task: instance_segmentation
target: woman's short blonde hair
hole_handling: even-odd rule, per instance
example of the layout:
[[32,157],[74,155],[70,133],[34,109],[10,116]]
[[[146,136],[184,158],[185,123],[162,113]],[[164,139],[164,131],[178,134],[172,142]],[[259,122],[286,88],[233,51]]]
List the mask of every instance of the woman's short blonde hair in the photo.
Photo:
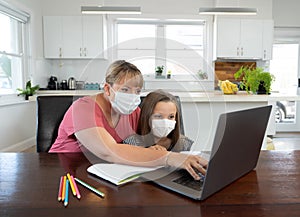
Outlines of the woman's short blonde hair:
[[113,85],[114,83],[118,83],[122,81],[121,80],[125,79],[125,80],[129,79],[133,79],[133,78],[137,80],[139,86],[142,87],[144,82],[143,79],[142,73],[140,71],[135,65],[125,61],[126,60],[118,60],[114,62],[108,67],[106,74],[106,83]]

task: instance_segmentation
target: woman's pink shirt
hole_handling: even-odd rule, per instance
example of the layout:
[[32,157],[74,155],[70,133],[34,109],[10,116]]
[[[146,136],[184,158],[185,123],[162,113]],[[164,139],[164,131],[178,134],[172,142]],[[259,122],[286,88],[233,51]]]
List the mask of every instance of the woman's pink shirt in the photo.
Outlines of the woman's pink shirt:
[[97,127],[102,127],[117,141],[115,142],[121,143],[124,139],[133,134],[136,133],[138,120],[140,113],[140,108],[137,108],[132,114],[128,115],[120,115],[120,119],[118,123],[115,128],[110,127],[100,107],[92,98],[87,96],[79,99],[74,102],[70,107],[65,114],[58,131],[58,136],[56,140],[49,151],[50,153],[67,152],[82,152],[82,146],[76,138],[74,134],[79,131],[90,128]]

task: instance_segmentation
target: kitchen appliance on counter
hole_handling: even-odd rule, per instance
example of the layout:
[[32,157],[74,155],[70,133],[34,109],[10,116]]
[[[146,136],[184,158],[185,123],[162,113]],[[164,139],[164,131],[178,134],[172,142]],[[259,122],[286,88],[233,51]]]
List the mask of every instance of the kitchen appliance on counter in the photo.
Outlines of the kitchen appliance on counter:
[[76,81],[76,90],[84,90],[85,88],[85,82],[83,81]]
[[56,90],[60,87],[58,87],[57,77],[53,76],[52,75],[49,79],[49,80],[48,84],[47,89],[52,90]]
[[61,88],[59,89],[64,90],[68,90],[68,84],[67,80],[62,80],[61,84]]
[[75,90],[76,88],[76,81],[74,77],[70,77],[68,80],[68,89],[71,90]]

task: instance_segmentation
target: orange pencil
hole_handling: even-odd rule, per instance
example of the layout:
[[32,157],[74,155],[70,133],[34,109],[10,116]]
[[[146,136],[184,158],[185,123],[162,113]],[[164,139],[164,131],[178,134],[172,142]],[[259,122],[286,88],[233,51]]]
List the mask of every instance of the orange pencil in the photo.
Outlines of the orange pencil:
[[69,173],[67,173],[67,177],[69,181],[69,185],[70,185],[73,195],[76,196],[76,190],[75,189],[73,179],[72,181],[71,177]]
[[62,199],[60,200],[64,201],[65,199],[66,183],[66,176],[63,176],[63,182],[62,195]]
[[58,195],[58,201],[61,201],[62,200],[62,196],[63,182],[63,178],[64,180],[63,176],[61,176],[60,181]]
[[82,198],[81,197],[79,190],[75,181],[74,177],[71,175],[71,178],[75,188],[76,194],[78,199]]

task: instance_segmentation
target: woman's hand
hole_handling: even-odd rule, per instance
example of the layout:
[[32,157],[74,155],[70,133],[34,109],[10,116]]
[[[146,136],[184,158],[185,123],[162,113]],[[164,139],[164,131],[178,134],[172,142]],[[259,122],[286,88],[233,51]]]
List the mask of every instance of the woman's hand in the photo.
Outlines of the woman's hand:
[[200,178],[199,174],[198,176],[198,171],[204,175],[206,174],[206,169],[208,162],[207,160],[197,155],[191,155],[183,154],[179,153],[169,152],[166,162],[166,165],[173,167],[179,168],[186,169],[195,180],[199,180]]
[[160,145],[154,145],[147,148],[155,150],[161,150],[165,151],[168,150],[164,147]]

